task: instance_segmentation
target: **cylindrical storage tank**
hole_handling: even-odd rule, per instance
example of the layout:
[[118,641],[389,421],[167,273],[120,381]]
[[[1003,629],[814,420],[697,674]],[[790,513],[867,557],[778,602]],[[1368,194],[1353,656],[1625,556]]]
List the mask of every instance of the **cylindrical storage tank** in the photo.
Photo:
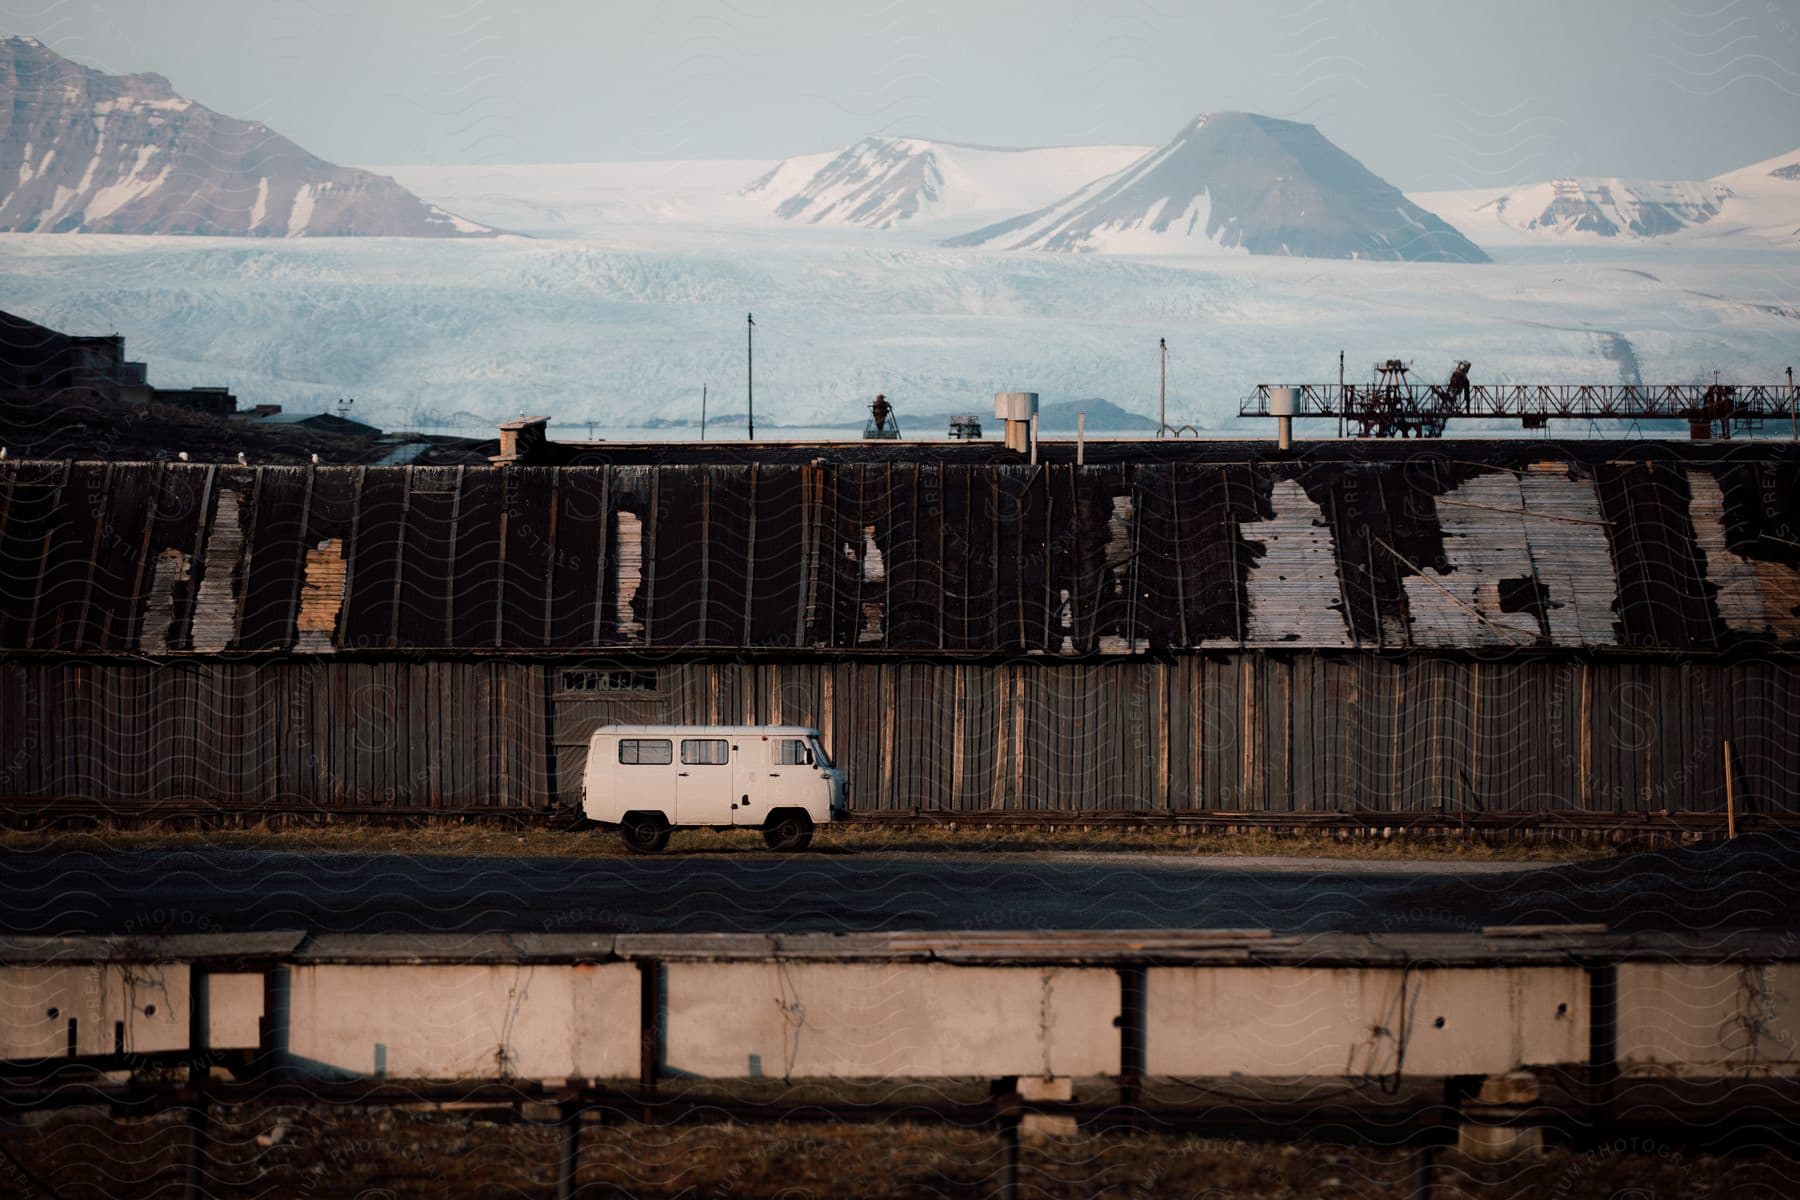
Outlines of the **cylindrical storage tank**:
[[1009,391],[995,393],[995,416],[1005,422],[1005,441],[1008,448],[1021,453],[1028,452],[1031,444],[1031,421],[1038,411],[1038,394],[1034,392]]
[[1010,421],[1027,421],[1038,412],[1038,394],[1034,392],[1010,391],[995,393],[995,416],[1000,419]]
[[1293,386],[1270,387],[1268,395],[1268,411],[1278,419],[1278,447],[1285,451],[1292,447],[1292,420],[1299,408],[1299,389]]

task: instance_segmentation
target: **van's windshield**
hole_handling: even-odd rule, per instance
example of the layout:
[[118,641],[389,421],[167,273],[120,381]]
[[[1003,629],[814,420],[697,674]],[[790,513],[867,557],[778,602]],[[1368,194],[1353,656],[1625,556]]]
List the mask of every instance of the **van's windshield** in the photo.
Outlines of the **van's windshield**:
[[818,737],[809,737],[808,744],[812,751],[817,765],[821,767],[828,768],[833,765]]

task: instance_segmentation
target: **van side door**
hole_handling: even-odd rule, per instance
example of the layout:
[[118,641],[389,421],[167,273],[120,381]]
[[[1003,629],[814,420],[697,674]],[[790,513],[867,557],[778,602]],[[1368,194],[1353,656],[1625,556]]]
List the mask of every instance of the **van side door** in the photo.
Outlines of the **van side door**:
[[613,819],[630,811],[662,812],[673,820],[675,795],[673,774],[674,744],[672,739],[665,737],[624,736],[617,739],[613,778],[614,813],[608,815]]
[[733,824],[735,796],[730,738],[716,735],[680,737],[675,783],[675,823],[679,825],[707,825],[728,826]]
[[806,739],[798,736],[782,735],[768,739],[766,753],[768,757],[762,814],[776,807],[805,807],[809,790],[815,774]]
[[772,806],[768,801],[769,736],[758,734],[732,737],[734,769],[733,823],[738,826],[761,826]]

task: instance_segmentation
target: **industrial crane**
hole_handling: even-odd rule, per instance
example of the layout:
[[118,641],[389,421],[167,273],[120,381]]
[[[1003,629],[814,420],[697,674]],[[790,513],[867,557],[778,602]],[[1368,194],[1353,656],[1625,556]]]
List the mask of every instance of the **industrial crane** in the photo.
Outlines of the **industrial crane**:
[[[1409,365],[1393,358],[1377,365],[1374,382],[1290,385],[1298,395],[1294,417],[1343,418],[1360,437],[1440,437],[1451,418],[1516,419],[1527,429],[1544,428],[1551,419],[1602,420],[1686,420],[1693,439],[1730,438],[1732,429],[1777,418],[1800,424],[1800,399],[1789,367],[1785,384],[1757,385],[1733,384],[1479,384],[1470,382],[1470,362],[1461,360],[1445,386],[1411,381]],[[1240,405],[1240,417],[1262,417],[1284,415],[1270,410],[1270,392],[1278,386],[1263,384]]]

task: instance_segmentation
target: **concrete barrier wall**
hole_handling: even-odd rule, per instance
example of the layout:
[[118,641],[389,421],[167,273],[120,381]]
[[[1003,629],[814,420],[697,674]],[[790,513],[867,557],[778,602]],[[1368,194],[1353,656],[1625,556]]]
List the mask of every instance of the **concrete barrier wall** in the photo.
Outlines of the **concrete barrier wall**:
[[714,1077],[776,1076],[907,1077],[1116,1074],[1119,1068],[1119,981],[1116,971],[1084,968],[964,967],[930,963],[840,964],[809,962],[669,964],[666,968],[667,1010],[665,1063],[672,1073]]
[[[781,952],[760,935],[675,935],[649,939],[588,935],[501,939],[326,939],[285,949],[186,960],[98,939],[74,957],[69,940],[0,951],[0,1060],[259,1048],[300,1075],[434,1079],[623,1080],[641,1076],[647,1011],[660,1075],[712,1078],[896,1078],[1117,1075],[1134,1023],[1127,1005],[1141,971],[1143,1072],[1149,1076],[1339,1077],[1485,1075],[1590,1061],[1594,1021],[1613,1021],[1618,1066],[1628,1075],[1800,1075],[1791,1010],[1800,997],[1800,965],[1784,942],[1764,937],[1759,955],[1671,943],[1681,956],[1645,960],[1647,937],[1480,938],[1414,935],[1403,958],[1372,937],[1230,938],[1203,932],[1187,935],[861,935],[861,939],[797,939]],[[1610,961],[1617,977],[1615,1008],[1589,982]],[[1181,953],[1258,955],[1249,962],[1169,961]]]
[[1628,963],[1619,965],[1618,1053],[1624,1073],[1695,1075],[1743,1074],[1800,1075],[1800,964],[1783,962],[1770,964]]
[[406,1078],[606,1078],[636,1075],[639,1063],[639,975],[634,964],[561,964],[506,963],[459,965],[300,965],[291,971],[287,1052],[296,1068],[324,1073]]
[[195,1002],[201,1006],[206,1019],[207,1046],[212,1049],[256,1049],[261,1041],[261,1022],[265,1009],[264,995],[265,979],[261,973],[221,973],[200,973],[195,978]]
[[1445,970],[1256,967],[1244,968],[1195,967],[1150,969],[1147,980],[1146,1069],[1151,1075],[1272,1075],[1499,1074],[1522,1067],[1587,1061],[1589,1042],[1589,1000],[1586,973],[1576,968],[1469,968]]
[[0,968],[0,1059],[10,1060],[65,1056],[69,1051],[69,1023],[75,1021],[75,1053],[82,1055],[149,1053],[186,1049],[189,1039],[189,966],[184,963],[112,963]]

